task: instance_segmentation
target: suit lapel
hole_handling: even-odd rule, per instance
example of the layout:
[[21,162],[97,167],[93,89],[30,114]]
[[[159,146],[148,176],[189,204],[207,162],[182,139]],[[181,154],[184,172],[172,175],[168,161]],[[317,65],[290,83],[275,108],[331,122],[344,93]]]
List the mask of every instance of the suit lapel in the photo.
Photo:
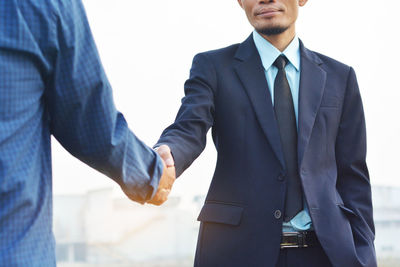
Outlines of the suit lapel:
[[252,35],[248,39],[240,45],[236,53],[235,57],[238,61],[238,64],[234,67],[250,99],[261,127],[279,161],[283,167],[285,166],[278,127],[275,117],[267,82],[260,58],[255,46]]
[[322,98],[325,86],[326,78],[326,72],[321,68],[322,62],[320,58],[314,53],[305,48],[301,41],[300,43],[301,57],[301,70],[299,94],[299,113],[298,123],[299,127],[298,134],[298,157],[299,167],[300,169],[304,154],[306,149],[311,135],[315,120]]

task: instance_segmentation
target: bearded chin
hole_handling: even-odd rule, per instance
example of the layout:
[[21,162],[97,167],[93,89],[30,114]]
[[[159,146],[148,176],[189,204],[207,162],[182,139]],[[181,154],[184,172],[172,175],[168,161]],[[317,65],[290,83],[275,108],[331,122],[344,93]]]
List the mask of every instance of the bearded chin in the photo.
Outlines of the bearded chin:
[[276,35],[280,34],[284,32],[289,28],[287,27],[271,27],[269,28],[257,29],[257,33],[258,31],[259,33],[267,36]]

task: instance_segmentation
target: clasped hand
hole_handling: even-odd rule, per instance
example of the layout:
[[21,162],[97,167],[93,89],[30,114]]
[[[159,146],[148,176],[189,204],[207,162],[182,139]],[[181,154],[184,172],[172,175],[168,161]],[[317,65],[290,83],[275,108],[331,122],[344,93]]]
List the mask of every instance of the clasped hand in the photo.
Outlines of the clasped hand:
[[174,161],[170,148],[166,145],[162,145],[156,149],[157,153],[159,154],[162,159],[164,168],[163,167],[163,172],[161,177],[157,191],[153,198],[146,203],[149,203],[158,206],[162,204],[166,201],[174,183],[176,178],[175,166]]

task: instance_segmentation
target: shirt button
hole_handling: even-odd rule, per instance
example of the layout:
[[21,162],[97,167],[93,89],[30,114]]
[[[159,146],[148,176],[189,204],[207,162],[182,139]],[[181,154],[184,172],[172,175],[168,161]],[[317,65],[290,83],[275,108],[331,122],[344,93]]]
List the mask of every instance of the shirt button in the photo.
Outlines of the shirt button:
[[274,217],[277,219],[280,219],[282,215],[282,214],[280,210],[276,210],[274,213]]

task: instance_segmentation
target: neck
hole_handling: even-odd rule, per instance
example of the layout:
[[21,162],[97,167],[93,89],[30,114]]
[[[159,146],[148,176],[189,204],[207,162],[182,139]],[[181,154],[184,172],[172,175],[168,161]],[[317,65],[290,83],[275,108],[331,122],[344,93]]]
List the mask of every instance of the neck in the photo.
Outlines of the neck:
[[294,27],[290,27],[285,31],[279,34],[273,35],[265,35],[260,33],[262,37],[272,44],[275,47],[280,51],[282,52],[287,48],[294,38],[295,36],[295,29]]

